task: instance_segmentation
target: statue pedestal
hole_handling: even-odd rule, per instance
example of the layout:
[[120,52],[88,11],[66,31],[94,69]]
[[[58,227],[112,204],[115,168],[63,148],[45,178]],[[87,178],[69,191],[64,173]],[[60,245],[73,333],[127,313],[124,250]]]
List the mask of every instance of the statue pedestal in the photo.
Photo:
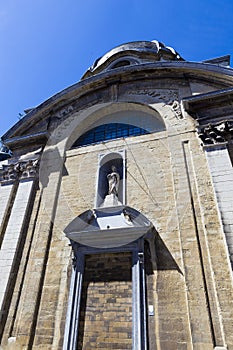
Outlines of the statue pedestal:
[[102,205],[100,206],[103,207],[112,207],[120,205],[122,205],[122,204],[118,199],[118,197],[114,194],[109,194],[111,195],[106,195],[106,196]]

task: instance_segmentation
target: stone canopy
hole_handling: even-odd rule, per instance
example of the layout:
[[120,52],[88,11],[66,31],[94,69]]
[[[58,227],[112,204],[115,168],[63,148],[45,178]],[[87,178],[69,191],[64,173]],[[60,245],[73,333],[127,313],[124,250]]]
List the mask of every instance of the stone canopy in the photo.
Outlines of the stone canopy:
[[69,239],[84,245],[99,248],[111,248],[126,245],[147,234],[152,227],[151,223],[145,216],[134,209],[127,206],[117,206],[113,207],[108,207],[89,210],[83,213],[77,217],[65,228],[64,232]]

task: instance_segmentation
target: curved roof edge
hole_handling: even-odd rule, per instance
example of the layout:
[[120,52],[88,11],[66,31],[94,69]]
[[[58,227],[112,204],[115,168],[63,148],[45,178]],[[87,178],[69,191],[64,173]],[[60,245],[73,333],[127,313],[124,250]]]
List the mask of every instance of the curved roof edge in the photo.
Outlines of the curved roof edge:
[[163,76],[174,78],[174,74],[178,79],[178,73],[189,75],[191,77],[195,75],[195,79],[206,77],[204,79],[211,81],[212,78],[216,83],[220,83],[226,88],[232,86],[233,82],[233,69],[208,63],[201,63],[182,61],[170,61],[168,62],[161,62],[149,63],[141,65],[124,67],[124,70],[111,70],[80,81],[73,85],[59,92],[43,102],[39,105],[30,111],[11,128],[2,136],[2,142],[7,145],[7,140],[23,134],[27,129],[31,127],[36,123],[40,122],[52,112],[56,113],[60,109],[67,107],[71,101],[86,94],[101,88],[107,87],[112,84],[123,80],[128,82],[137,80],[143,71],[150,74],[152,78],[165,77]]

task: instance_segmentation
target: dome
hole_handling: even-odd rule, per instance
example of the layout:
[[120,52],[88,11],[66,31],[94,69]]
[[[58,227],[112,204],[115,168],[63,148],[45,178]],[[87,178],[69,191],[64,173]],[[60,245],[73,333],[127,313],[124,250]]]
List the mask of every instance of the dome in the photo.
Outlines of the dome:
[[95,61],[93,65],[86,71],[82,78],[84,79],[99,73],[100,72],[125,66],[147,63],[152,63],[156,61],[170,61],[179,60],[184,61],[174,48],[166,46],[162,43],[156,40],[151,41],[138,41],[126,43],[116,47],[111,50]]

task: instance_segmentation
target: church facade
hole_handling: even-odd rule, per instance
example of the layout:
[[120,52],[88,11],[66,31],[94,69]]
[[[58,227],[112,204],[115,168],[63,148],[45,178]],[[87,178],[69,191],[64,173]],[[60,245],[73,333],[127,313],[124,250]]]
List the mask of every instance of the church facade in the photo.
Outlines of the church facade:
[[1,349],[66,350],[96,349],[171,350],[233,350],[233,284],[232,278],[233,256],[233,211],[232,207],[233,189],[233,72],[227,56],[202,62],[187,62],[173,49],[157,41],[139,41],[118,46],[96,61],[87,71],[78,83],[58,93],[35,108],[28,110],[24,117],[2,136],[3,147],[0,157],[0,335]]

